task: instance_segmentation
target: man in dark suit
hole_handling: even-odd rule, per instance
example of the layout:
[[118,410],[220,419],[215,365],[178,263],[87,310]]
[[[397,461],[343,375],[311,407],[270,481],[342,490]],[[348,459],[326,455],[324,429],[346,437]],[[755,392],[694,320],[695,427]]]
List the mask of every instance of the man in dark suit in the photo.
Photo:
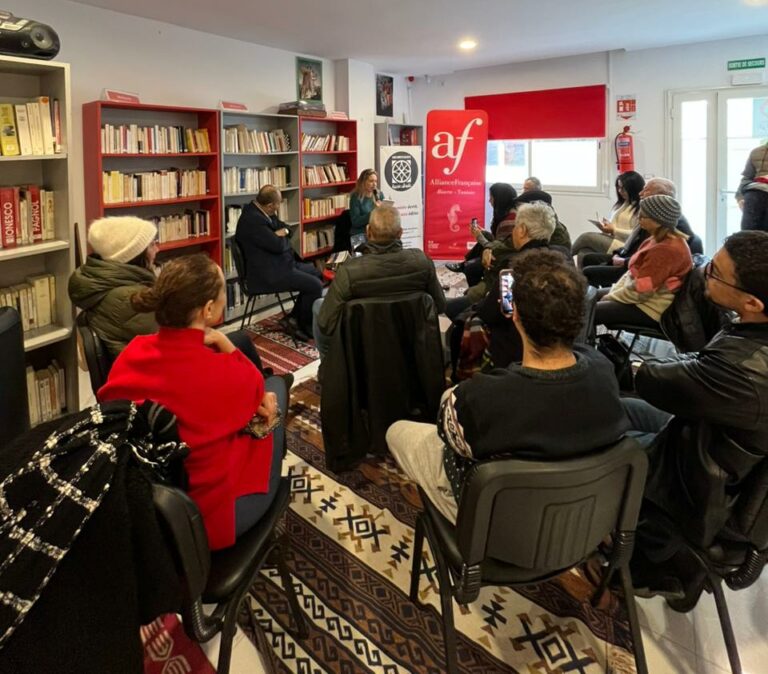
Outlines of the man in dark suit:
[[288,321],[288,330],[301,340],[308,341],[312,332],[312,304],[322,293],[321,273],[313,264],[296,261],[290,241],[290,228],[276,216],[282,201],[281,192],[272,185],[265,185],[260,190],[255,200],[245,206],[238,222],[235,237],[242,249],[246,262],[248,287],[263,294],[288,291],[298,291],[299,295]]

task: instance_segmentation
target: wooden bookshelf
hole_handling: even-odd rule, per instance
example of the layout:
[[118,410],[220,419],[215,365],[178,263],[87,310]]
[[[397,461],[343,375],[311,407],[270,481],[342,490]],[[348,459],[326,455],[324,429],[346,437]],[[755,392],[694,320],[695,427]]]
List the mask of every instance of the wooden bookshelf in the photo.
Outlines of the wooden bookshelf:
[[[317,250],[310,251],[306,249],[305,243],[306,235],[315,229],[326,227],[342,213],[344,208],[336,208],[328,216],[305,216],[304,199],[317,199],[350,192],[354,186],[358,175],[357,154],[357,122],[353,120],[334,120],[319,118],[299,117],[299,135],[308,134],[319,136],[343,136],[349,139],[348,150],[309,150],[300,152],[301,178],[300,201],[301,205],[299,225],[297,229],[295,243],[297,251],[302,258],[313,259],[332,252],[332,246],[324,246]],[[342,164],[346,166],[348,180],[329,183],[307,185],[304,180],[304,168],[329,163]]]
[[[118,215],[136,215],[147,219],[182,214],[189,210],[207,212],[208,233],[200,236],[164,242],[160,246],[160,257],[204,251],[219,263],[222,258],[222,214],[221,193],[220,114],[218,110],[160,105],[121,103],[108,101],[94,101],[83,105],[83,143],[86,219],[88,225],[100,217]],[[206,192],[169,199],[150,199],[134,201],[110,202],[104,198],[102,172],[117,171],[124,174],[171,169],[205,171]],[[103,152],[100,132],[106,123],[114,126],[127,125],[168,127],[173,126],[189,129],[206,129],[211,151],[166,152]]]
[[[268,182],[281,190],[284,205],[280,217],[289,225],[298,222],[300,217],[300,148],[299,122],[297,116],[260,113],[222,111],[220,133],[222,153],[222,224],[225,235],[222,250],[222,265],[227,281],[227,305],[224,320],[231,321],[242,316],[246,297],[241,297],[230,251],[237,223],[235,218],[228,218],[231,207],[241,208],[255,199],[259,189]],[[240,144],[236,147],[227,143],[227,130],[242,126],[249,132],[254,132],[263,136],[280,129],[289,141],[289,149],[282,150],[273,145],[273,151],[266,151],[262,148],[254,147],[252,152],[244,151]],[[250,186],[233,191],[227,170],[272,170],[284,166],[285,180],[281,183],[257,180]],[[268,295],[256,300],[256,311],[276,304],[275,295]]]
[[4,288],[24,282],[29,275],[50,274],[55,277],[55,294],[56,316],[53,324],[24,332],[25,361],[37,370],[45,369],[55,359],[66,374],[66,412],[79,411],[77,349],[73,332],[74,314],[67,290],[69,277],[74,268],[72,171],[71,158],[71,93],[69,64],[5,56],[0,56],[0,103],[27,103],[39,95],[58,100],[61,120],[61,152],[54,155],[0,156],[0,186],[37,185],[54,193],[54,239],[0,249],[0,287]]

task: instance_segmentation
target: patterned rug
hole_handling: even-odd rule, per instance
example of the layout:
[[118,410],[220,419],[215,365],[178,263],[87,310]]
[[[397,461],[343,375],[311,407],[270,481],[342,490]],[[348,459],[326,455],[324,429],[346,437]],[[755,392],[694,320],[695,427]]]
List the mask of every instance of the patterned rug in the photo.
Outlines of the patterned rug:
[[279,325],[277,316],[273,316],[245,327],[251,334],[264,366],[272,368],[277,375],[296,371],[319,357],[319,353],[312,344],[293,339],[283,331]]
[[[302,607],[311,622],[309,638],[298,643],[284,628],[289,622],[288,606],[277,573],[270,568],[253,587],[249,599],[272,646],[278,671],[310,674],[375,672],[385,674],[439,674],[445,671],[442,633],[434,563],[427,549],[421,574],[420,595],[429,608],[421,612],[408,599],[414,524],[419,507],[417,493],[391,460],[370,460],[339,476],[325,470],[319,416],[319,388],[313,379],[293,389],[288,434],[289,453],[286,460],[292,476],[292,505],[284,523],[292,545],[288,561]],[[458,654],[461,672],[476,674],[524,672],[634,673],[630,632],[623,607],[616,597],[608,594],[601,609],[592,608],[588,599],[594,589],[578,572],[570,572],[544,584],[517,589],[485,587],[476,602],[464,608],[454,604],[454,616],[459,637]],[[256,642],[246,620],[240,626]]]

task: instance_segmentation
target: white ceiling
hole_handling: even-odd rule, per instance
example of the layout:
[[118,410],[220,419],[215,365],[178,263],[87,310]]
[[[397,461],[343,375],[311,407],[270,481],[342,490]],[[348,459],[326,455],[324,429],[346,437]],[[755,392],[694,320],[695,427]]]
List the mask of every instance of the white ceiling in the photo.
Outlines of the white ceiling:
[[[245,41],[331,59],[350,58],[372,64],[380,71],[405,74],[438,74],[477,67],[618,49],[631,50],[764,34],[768,52],[768,0],[354,0],[281,0],[277,2],[242,0],[78,0],[82,3]],[[458,53],[457,42],[468,35],[480,43],[473,54]],[[766,56],[762,53],[744,57]]]

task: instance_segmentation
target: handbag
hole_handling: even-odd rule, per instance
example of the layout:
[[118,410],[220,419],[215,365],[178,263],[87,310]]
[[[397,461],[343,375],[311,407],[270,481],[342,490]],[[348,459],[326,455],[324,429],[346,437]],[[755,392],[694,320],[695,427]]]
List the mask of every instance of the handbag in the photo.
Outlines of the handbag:
[[633,373],[629,363],[629,351],[628,347],[616,338],[613,334],[606,333],[597,336],[596,348],[601,353],[613,364],[615,373],[618,381],[620,390],[625,391],[634,391]]

